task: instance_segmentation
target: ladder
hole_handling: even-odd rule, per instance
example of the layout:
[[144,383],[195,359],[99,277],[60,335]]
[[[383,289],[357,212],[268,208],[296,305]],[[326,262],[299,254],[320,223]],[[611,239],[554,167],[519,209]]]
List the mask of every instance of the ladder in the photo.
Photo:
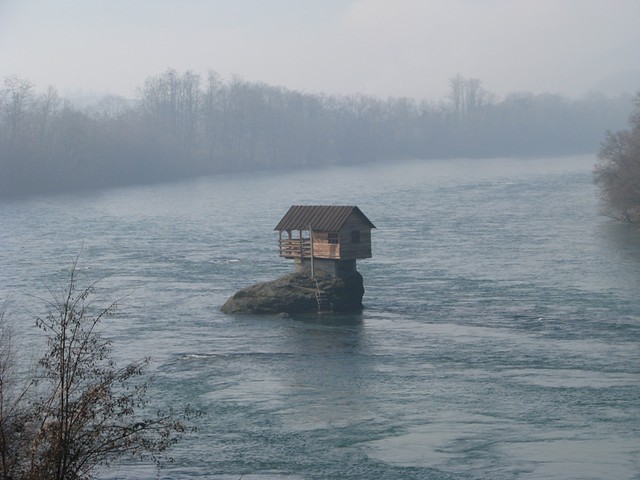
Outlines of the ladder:
[[316,279],[316,299],[318,307],[318,313],[329,312],[333,311],[333,306],[328,297],[326,293],[320,289]]

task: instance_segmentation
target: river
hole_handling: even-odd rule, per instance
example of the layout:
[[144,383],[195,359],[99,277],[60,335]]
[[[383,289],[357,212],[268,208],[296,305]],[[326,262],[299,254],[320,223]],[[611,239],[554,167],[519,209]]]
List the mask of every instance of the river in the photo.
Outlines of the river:
[[[43,341],[33,326],[32,313],[44,313],[39,298],[61,289],[73,259],[78,255],[81,280],[98,281],[98,299],[119,299],[119,314],[106,320],[105,329],[119,361],[150,355],[155,383],[150,395],[154,406],[191,404],[205,411],[196,431],[173,450],[175,461],[160,473],[162,479],[532,479],[639,479],[640,469],[640,233],[600,215],[591,173],[596,158],[591,155],[559,158],[412,161],[288,172],[227,175],[179,183],[25,199],[0,203],[0,297],[22,336],[23,352],[36,354]],[[292,271],[291,262],[278,257],[275,225],[292,204],[356,204],[378,228],[373,231],[373,258],[357,261],[366,285],[362,315],[281,317],[221,314],[219,307],[236,289]],[[123,463],[106,474],[105,478],[149,478],[149,467]]]

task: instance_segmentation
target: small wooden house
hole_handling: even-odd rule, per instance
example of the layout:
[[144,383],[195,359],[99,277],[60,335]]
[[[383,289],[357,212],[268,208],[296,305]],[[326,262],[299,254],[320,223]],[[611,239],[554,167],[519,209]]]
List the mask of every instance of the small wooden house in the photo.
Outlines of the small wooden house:
[[297,272],[308,268],[313,276],[314,271],[319,270],[338,276],[345,276],[356,271],[356,260],[372,257],[371,238],[371,229],[376,228],[357,206],[292,206],[274,229],[279,232],[279,256],[294,259]]

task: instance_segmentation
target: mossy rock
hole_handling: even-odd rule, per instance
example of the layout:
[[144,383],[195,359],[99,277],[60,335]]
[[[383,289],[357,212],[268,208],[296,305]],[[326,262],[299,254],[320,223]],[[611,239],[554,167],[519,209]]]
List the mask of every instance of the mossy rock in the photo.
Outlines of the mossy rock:
[[261,283],[242,289],[228,299],[222,307],[224,313],[276,314],[311,313],[319,311],[316,296],[317,287],[326,294],[327,299],[334,312],[357,312],[362,310],[362,300],[364,293],[363,279],[360,273],[356,272],[345,278],[337,277],[320,272],[313,278],[306,272],[297,272],[286,275],[275,280]]

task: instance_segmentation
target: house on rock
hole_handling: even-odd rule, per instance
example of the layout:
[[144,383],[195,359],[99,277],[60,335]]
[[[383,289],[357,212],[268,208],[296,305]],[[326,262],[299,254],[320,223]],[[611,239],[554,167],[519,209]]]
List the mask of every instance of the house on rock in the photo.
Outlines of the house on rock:
[[241,289],[228,299],[221,308],[223,312],[231,314],[241,313],[262,314],[286,314],[338,312],[360,312],[363,308],[362,300],[365,292],[362,275],[356,270],[356,260],[372,257],[371,240],[371,229],[376,228],[357,206],[292,206],[275,228],[279,233],[279,256],[295,260],[295,271],[274,280],[260,283]]
[[372,258],[371,229],[376,228],[357,206],[292,206],[274,229],[279,232],[279,256],[295,260],[295,271],[309,271],[312,277],[316,271],[326,272],[336,277],[346,277],[356,272],[356,259]]

